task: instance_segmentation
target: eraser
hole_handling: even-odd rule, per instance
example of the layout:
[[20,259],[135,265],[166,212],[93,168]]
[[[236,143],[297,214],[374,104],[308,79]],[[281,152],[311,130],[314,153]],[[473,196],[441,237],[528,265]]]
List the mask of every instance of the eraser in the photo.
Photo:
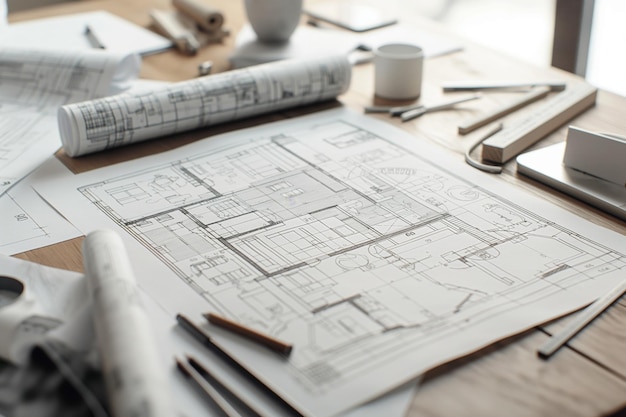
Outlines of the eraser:
[[626,186],[626,138],[610,134],[602,134],[588,131],[572,126],[568,128],[567,140],[563,162],[565,166],[578,170],[621,186]]

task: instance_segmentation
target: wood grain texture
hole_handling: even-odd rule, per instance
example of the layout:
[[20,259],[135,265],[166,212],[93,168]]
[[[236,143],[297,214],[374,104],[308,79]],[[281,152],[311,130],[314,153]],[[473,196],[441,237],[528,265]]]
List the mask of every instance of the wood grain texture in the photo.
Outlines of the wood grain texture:
[[496,344],[475,355],[447,365],[427,374],[407,413],[408,417],[470,416],[493,417],[510,416],[591,416],[605,415],[615,410],[622,401],[626,390],[626,382],[587,360],[582,360],[576,352],[566,349],[549,361],[541,361],[533,350],[547,339],[546,335],[533,331]]

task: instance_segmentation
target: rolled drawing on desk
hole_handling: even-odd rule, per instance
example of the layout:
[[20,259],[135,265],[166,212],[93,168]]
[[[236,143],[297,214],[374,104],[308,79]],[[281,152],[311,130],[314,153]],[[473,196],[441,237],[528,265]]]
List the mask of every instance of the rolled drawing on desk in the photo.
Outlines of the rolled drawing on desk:
[[126,94],[64,106],[59,109],[58,116],[60,134],[66,154],[73,157],[175,133],[279,110],[332,99],[348,90],[351,77],[351,66],[345,54],[327,57],[303,60],[289,60],[265,64],[177,83],[146,93]]
[[89,294],[93,297],[94,323],[110,405],[114,417],[148,416],[153,417],[171,417],[175,415],[170,397],[168,381],[162,365],[159,361],[149,319],[140,303],[133,272],[121,238],[115,232],[104,230],[89,233],[83,243],[83,260]]
[[192,0],[173,0],[172,5],[182,13],[189,17],[203,30],[211,32],[215,31],[221,28],[224,22],[224,18],[221,12],[201,2]]
[[159,10],[153,9],[150,13],[154,26],[158,32],[174,42],[177,49],[188,55],[195,55],[200,47],[200,45],[193,33],[183,26],[180,22],[167,12]]

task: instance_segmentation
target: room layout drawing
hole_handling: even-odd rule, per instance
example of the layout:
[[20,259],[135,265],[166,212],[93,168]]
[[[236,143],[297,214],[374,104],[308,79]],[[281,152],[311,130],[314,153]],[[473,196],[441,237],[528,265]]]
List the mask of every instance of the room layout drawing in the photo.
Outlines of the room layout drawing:
[[289,373],[302,391],[314,398],[373,377],[382,389],[398,384],[397,375],[418,375],[419,362],[449,348],[447,339],[472,330],[483,345],[495,336],[485,329],[498,328],[504,334],[517,324],[522,331],[533,323],[511,324],[502,320],[520,310],[626,269],[625,255],[541,217],[529,208],[505,199],[424,159],[371,129],[347,119],[333,118],[269,135],[234,138],[177,160],[120,176],[113,176],[78,188],[83,196],[133,237],[207,302],[207,308],[284,340],[293,341],[296,347],[288,363]]

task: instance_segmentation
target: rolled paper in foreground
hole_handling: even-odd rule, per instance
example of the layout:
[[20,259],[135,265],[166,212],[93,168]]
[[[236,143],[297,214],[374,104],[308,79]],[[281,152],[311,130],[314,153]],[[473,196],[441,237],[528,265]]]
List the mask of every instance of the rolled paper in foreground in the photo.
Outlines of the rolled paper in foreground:
[[89,293],[93,300],[93,318],[105,382],[111,409],[114,417],[144,416],[149,417],[171,417],[175,415],[165,371],[166,367],[160,362],[156,348],[156,341],[151,331],[151,324],[147,315],[141,305],[132,269],[121,238],[115,232],[104,230],[89,233],[83,243],[83,260]]

